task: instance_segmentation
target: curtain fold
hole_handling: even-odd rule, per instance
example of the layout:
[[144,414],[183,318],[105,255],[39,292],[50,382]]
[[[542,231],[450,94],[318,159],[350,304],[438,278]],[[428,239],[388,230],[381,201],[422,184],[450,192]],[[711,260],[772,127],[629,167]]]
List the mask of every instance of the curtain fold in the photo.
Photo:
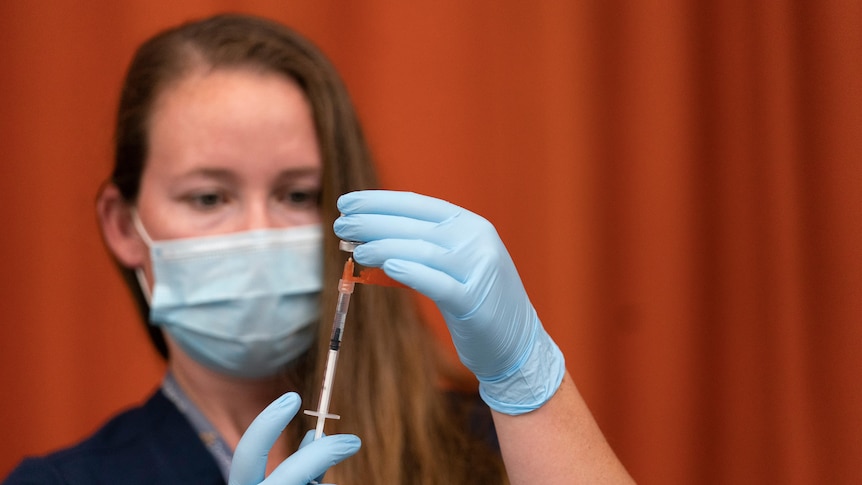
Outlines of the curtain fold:
[[[42,453],[85,437],[112,414],[143,399],[158,383],[164,368],[150,347],[119,277],[101,243],[94,213],[95,193],[110,171],[112,119],[123,71],[136,45],[161,27],[220,11],[241,11],[274,17],[308,35],[330,55],[353,95],[377,158],[385,187],[433,194],[484,215],[495,224],[513,256],[539,315],[566,355],[568,367],[614,448],[639,483],[858,483],[862,476],[862,154],[862,1],[751,1],[395,2],[381,0],[124,2],[96,0],[85,9],[70,1],[38,1],[0,4],[0,42],[6,64],[0,83],[0,129],[4,150],[0,183],[0,215],[6,226],[0,242],[0,296],[6,315],[0,330],[0,375],[6,393],[0,408],[0,477],[26,455]],[[446,332],[426,301],[430,321],[443,338]]]

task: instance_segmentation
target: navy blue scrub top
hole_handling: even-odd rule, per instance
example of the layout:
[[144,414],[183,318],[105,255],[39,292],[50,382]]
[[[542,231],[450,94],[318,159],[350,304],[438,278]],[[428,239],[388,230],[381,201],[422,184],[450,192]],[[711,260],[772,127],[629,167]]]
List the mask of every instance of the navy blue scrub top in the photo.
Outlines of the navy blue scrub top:
[[[147,484],[172,485],[226,485],[221,469],[189,420],[163,392],[160,387],[142,406],[125,411],[109,421],[93,435],[79,444],[44,456],[25,458],[1,485],[48,484],[82,485],[107,484],[140,485]],[[470,411],[467,424],[473,436],[482,437],[491,448],[499,453],[499,446],[489,410],[476,395],[449,394],[453,404],[466,404]]]
[[143,406],[126,411],[112,419],[91,437],[75,446],[43,457],[27,458],[8,476],[2,485],[37,484],[122,484],[135,485],[139,484],[186,485],[191,483],[203,485],[225,485],[220,469],[188,420],[159,389]]

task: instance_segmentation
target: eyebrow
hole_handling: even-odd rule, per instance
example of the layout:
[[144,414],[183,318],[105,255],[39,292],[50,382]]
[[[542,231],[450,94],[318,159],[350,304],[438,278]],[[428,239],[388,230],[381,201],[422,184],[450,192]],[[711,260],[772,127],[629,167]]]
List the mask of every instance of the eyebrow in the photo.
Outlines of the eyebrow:
[[194,169],[179,175],[180,177],[201,176],[209,178],[213,178],[227,180],[233,180],[237,178],[234,172],[228,169],[206,168],[196,168]]
[[[196,168],[185,173],[178,175],[181,177],[200,176],[230,181],[238,179],[236,172],[230,169],[214,168]],[[283,170],[277,174],[276,179],[279,180],[309,176],[318,176],[322,174],[322,168],[318,167],[297,167]]]
[[291,169],[283,170],[277,175],[276,180],[281,181],[287,179],[315,176],[320,177],[322,176],[322,167],[299,167]]

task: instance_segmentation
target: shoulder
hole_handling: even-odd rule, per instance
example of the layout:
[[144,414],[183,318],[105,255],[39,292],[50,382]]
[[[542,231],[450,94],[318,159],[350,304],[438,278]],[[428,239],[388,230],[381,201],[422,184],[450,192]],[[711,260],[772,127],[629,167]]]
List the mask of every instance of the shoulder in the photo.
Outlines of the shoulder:
[[216,465],[185,418],[159,390],[143,405],[124,412],[113,418],[89,438],[74,446],[44,456],[25,459],[3,483],[9,485],[36,483],[42,484],[125,483],[188,483],[189,476],[213,476],[217,481],[195,481],[199,483],[221,483],[221,476]]

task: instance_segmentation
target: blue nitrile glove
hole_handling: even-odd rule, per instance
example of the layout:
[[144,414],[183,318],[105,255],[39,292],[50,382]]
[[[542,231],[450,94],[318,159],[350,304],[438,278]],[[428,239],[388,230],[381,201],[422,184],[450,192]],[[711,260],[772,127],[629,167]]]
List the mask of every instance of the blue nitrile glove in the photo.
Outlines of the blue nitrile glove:
[[353,435],[339,435],[327,436],[311,443],[307,434],[299,450],[285,460],[264,479],[265,475],[268,453],[281,433],[299,409],[301,401],[297,393],[287,393],[273,402],[257,416],[241,438],[234,453],[230,470],[229,485],[305,485],[323,475],[328,468],[357,452],[361,444],[359,438]]
[[494,410],[513,415],[531,411],[543,405],[558,388],[565,373],[564,359],[559,349],[545,331],[524,289],[513,262],[493,226],[484,218],[445,201],[412,193],[385,191],[361,191],[343,195],[337,202],[342,215],[334,224],[335,233],[341,239],[364,242],[354,250],[353,256],[358,263],[368,266],[382,266],[387,275],[431,298],[443,314],[460,359],[479,378],[481,398]]

